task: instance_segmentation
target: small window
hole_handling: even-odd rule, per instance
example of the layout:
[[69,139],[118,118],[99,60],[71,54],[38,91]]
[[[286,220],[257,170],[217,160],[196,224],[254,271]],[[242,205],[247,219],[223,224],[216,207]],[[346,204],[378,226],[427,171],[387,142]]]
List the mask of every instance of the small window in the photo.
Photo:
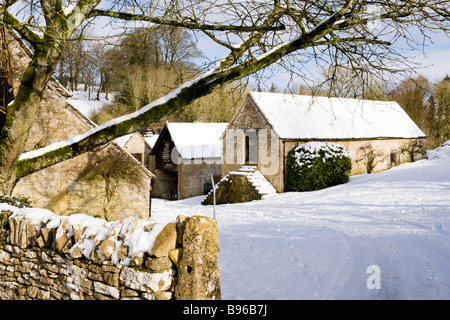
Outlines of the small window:
[[249,164],[250,160],[250,140],[249,136],[246,136],[245,139],[245,164]]
[[392,166],[396,166],[398,161],[398,151],[396,150],[391,150],[390,157],[390,165]]
[[132,153],[131,155],[141,163],[142,163],[142,153]]
[[245,140],[245,164],[257,164],[257,131],[254,129],[247,129],[245,135],[246,133]]

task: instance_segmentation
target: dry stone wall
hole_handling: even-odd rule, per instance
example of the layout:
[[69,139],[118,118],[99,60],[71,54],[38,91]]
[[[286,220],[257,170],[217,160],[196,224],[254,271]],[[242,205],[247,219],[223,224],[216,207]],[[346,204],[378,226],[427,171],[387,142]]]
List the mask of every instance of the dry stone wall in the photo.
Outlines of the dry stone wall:
[[219,243],[216,221],[207,217],[195,216],[191,217],[179,216],[175,222],[164,224],[136,219],[128,219],[112,222],[81,215],[62,217],[41,209],[20,209],[0,204],[0,278],[0,300],[142,300],[163,300],[220,299],[220,272],[218,266]]

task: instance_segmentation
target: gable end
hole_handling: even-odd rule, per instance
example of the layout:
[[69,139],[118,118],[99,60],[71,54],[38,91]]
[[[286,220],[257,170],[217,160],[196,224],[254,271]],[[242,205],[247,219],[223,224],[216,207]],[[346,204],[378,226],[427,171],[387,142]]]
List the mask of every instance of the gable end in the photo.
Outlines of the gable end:
[[244,102],[241,105],[231,120],[227,128],[228,129],[239,129],[237,128],[248,129],[250,128],[255,129],[274,129],[270,123],[253,99],[251,95],[248,95]]

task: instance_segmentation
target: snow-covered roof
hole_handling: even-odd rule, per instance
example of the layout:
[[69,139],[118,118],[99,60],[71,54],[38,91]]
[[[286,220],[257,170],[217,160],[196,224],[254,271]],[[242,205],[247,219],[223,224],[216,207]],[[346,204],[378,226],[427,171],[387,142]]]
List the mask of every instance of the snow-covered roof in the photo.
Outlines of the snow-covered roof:
[[148,145],[152,148],[153,148],[159,136],[159,134],[155,134],[152,129],[148,129],[144,131],[141,131],[141,134],[144,139]]
[[67,99],[66,102],[73,106],[75,108],[80,112],[86,117],[88,118],[90,117],[92,112],[98,111],[101,107],[103,107],[105,103],[103,101],[85,100],[71,99]]
[[173,141],[181,157],[186,159],[205,158],[220,158],[222,154],[222,143],[220,138],[229,123],[165,123],[169,131]]
[[[135,132],[120,137],[113,140],[121,147],[124,148],[128,142],[129,142],[133,135],[138,134],[140,134],[139,132]],[[156,141],[159,136],[158,134],[143,135],[141,134],[141,135],[144,141],[145,141],[152,149]]]
[[144,136],[144,139],[151,148],[153,148],[159,136],[158,134],[154,134],[151,136]]
[[126,147],[125,146],[134,134],[135,133],[132,133],[125,135],[118,138],[114,139],[114,142],[122,148]]
[[[93,127],[98,127],[89,117],[92,111],[95,111],[99,109],[106,103],[111,103],[110,101],[103,99],[99,100],[89,100],[86,96],[86,94],[81,91],[74,91],[74,99],[67,99],[66,103],[70,108],[73,112],[78,113],[87,124]],[[113,144],[117,145],[120,149],[123,152],[140,167],[140,169],[144,172],[149,176],[153,178],[155,177],[153,173],[141,163],[137,160],[126,150],[125,151],[125,146],[131,138],[137,132],[135,132],[117,138],[113,140]],[[28,156],[33,156],[30,152]],[[60,143],[63,144],[64,140]]]
[[280,138],[289,139],[336,139],[381,138],[417,138],[426,136],[410,118],[397,102],[389,101],[377,101],[352,99],[317,97],[275,93],[250,92],[250,96],[259,108]]

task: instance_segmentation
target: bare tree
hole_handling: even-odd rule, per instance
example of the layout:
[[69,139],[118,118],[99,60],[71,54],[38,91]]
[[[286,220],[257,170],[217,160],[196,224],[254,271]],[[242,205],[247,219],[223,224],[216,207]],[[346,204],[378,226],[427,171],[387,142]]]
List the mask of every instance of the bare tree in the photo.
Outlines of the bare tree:
[[414,162],[416,158],[419,154],[421,159],[423,155],[424,155],[426,151],[425,148],[425,142],[421,140],[414,140],[409,142],[408,142],[400,146],[400,152],[403,154],[408,154],[410,162]]
[[[385,71],[396,72],[407,67],[393,44],[404,45],[421,45],[435,30],[450,31],[450,12],[447,0],[359,0],[336,0],[294,1],[290,0],[236,1],[178,1],[174,0],[142,1],[110,1],[106,4],[100,0],[48,0],[32,1],[4,0],[0,6],[0,24],[14,30],[32,46],[33,54],[30,64],[24,74],[13,103],[7,106],[7,115],[0,134],[0,191],[9,195],[19,179],[38,170],[86,152],[119,136],[144,128],[150,123],[235,80],[246,77],[278,62],[281,66],[307,78],[309,71],[301,69],[310,61],[333,67],[348,66],[354,71],[375,70],[378,75]],[[223,58],[197,78],[186,82],[164,98],[155,101],[129,116],[116,119],[62,144],[49,146],[33,153],[22,154],[28,133],[41,101],[43,92],[74,32],[83,29],[87,23],[95,22],[98,17],[180,27],[205,35],[229,52]],[[417,32],[422,35],[421,41],[416,40]]]
[[139,171],[136,166],[133,159],[127,157],[120,151],[114,148],[110,148],[106,150],[106,156],[98,159],[97,158],[95,163],[86,167],[84,171],[80,175],[79,180],[84,179],[87,181],[102,181],[104,188],[102,205],[103,213],[103,218],[109,222],[111,219],[111,212],[110,205],[113,198],[116,194],[120,184],[123,183],[135,185],[139,185],[142,178]]
[[322,77],[327,81],[320,86],[320,90],[319,92],[329,97],[356,98],[360,98],[368,100],[382,100],[386,98],[387,94],[387,89],[385,81],[376,77],[368,70],[363,72],[351,69],[351,67],[346,68],[342,66],[334,66],[323,72]]
[[372,173],[377,164],[384,161],[384,154],[380,151],[375,150],[371,144],[367,143],[359,148],[360,156],[356,161],[357,162],[361,162],[362,160],[366,168],[366,172],[369,174]]
[[435,121],[433,127],[431,131],[433,136],[439,144],[439,145],[449,140],[450,138],[450,78],[448,74],[442,81],[438,83],[434,90],[436,102],[436,110]]
[[437,145],[431,135],[431,131],[433,126],[435,115],[435,107],[432,84],[425,78],[422,76],[403,80],[389,95],[389,99],[398,102],[399,104],[411,118],[425,133],[428,136],[427,143],[428,147],[436,147]]

